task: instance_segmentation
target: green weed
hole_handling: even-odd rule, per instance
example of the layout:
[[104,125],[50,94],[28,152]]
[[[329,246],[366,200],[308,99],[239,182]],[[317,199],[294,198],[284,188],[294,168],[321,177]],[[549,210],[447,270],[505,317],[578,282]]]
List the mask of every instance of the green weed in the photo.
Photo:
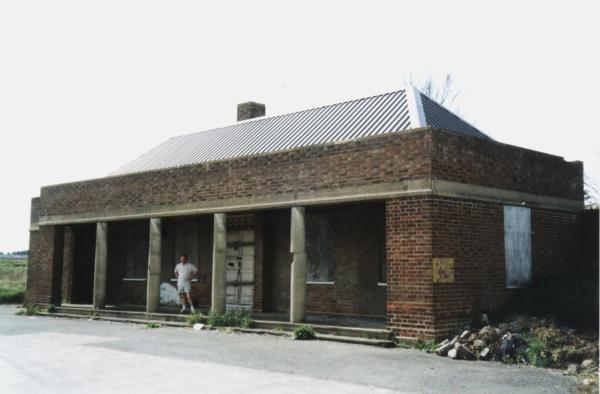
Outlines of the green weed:
[[211,310],[208,315],[207,324],[216,327],[233,327],[250,328],[254,325],[254,321],[251,318],[246,312],[235,310],[229,310],[222,314],[215,312]]
[[293,335],[294,339],[299,340],[307,340],[314,339],[315,337],[315,333],[313,327],[309,325],[303,325],[298,327],[294,330]]

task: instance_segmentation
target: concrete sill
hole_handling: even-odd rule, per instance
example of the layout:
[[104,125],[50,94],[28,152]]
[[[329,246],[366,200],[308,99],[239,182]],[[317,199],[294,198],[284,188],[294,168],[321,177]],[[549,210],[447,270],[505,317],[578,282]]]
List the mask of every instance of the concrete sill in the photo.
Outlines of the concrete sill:
[[335,285],[335,282],[333,281],[325,281],[321,282],[313,281],[307,281],[306,284],[309,285]]
[[125,281],[138,282],[145,282],[146,280],[146,278],[124,278],[121,280]]
[[378,282],[377,285],[377,286],[386,287],[387,287],[387,283]]

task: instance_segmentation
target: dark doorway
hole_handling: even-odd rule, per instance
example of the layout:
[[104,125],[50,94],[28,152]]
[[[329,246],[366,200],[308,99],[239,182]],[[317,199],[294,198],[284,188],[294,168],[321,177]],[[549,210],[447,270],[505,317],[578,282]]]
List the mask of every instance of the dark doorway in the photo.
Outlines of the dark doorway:
[[74,244],[72,298],[72,303],[81,304],[91,304],[93,301],[93,289],[94,273],[95,251],[96,223],[92,224],[82,224],[73,226]]

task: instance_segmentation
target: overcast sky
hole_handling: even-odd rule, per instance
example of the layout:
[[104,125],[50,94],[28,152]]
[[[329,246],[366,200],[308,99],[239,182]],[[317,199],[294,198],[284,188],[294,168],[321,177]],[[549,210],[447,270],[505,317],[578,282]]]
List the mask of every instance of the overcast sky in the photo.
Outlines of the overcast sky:
[[598,2],[518,2],[339,1],[265,2],[256,0],[241,2],[215,1],[201,6],[199,1],[0,1],[0,163],[2,182],[0,213],[0,251],[27,249],[30,199],[39,194],[40,186],[103,176],[171,136],[234,123],[237,103],[252,99],[267,104],[267,115],[285,113],[395,90],[409,77],[442,79],[447,72],[452,73],[459,95],[456,103],[465,118],[499,141],[584,161],[586,168],[595,167],[595,178],[600,172],[598,149],[598,95],[600,84]]

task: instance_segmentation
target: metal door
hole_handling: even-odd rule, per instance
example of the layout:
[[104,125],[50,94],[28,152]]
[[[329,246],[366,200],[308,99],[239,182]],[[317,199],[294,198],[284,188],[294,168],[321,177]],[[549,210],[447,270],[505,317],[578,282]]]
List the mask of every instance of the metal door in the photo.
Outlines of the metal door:
[[226,262],[227,266],[226,275],[226,300],[227,308],[234,309],[245,309],[250,310],[253,305],[254,281],[254,230],[251,228],[227,228],[227,251]]

